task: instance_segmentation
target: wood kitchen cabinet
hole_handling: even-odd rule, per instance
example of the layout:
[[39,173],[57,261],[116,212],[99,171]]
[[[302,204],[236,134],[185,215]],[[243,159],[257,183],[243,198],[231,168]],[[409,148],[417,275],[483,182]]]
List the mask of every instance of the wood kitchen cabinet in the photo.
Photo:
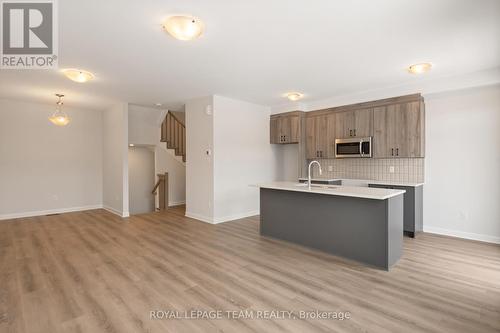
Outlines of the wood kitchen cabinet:
[[322,115],[307,117],[305,121],[306,131],[306,159],[325,158],[334,158],[335,124],[335,114],[325,114],[327,115]]
[[272,115],[270,119],[270,144],[286,144],[299,143],[301,136],[301,124],[302,112],[292,112],[283,114]]
[[369,109],[353,110],[349,111],[339,112],[335,114],[335,130],[337,138],[360,137],[367,137],[373,135],[373,109]]
[[374,125],[373,152],[374,158],[395,158],[399,157],[414,158],[425,156],[425,109],[423,101],[413,101],[411,102],[387,105],[374,108]]
[[372,157],[377,158],[420,158],[425,157],[425,107],[422,96],[418,94],[414,94],[381,100],[312,111],[307,113],[296,111],[271,116],[270,123],[270,142],[276,144],[300,143],[300,159],[335,158],[335,138],[372,137]]

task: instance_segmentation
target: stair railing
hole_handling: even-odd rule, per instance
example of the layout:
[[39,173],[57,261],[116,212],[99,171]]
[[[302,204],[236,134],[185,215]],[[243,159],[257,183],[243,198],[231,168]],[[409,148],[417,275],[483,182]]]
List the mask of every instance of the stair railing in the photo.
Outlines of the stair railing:
[[168,209],[168,173],[164,173],[166,174],[158,174],[158,180],[155,185],[152,191],[152,194],[156,196],[157,195],[159,196],[158,201],[158,206],[155,210],[162,211]]

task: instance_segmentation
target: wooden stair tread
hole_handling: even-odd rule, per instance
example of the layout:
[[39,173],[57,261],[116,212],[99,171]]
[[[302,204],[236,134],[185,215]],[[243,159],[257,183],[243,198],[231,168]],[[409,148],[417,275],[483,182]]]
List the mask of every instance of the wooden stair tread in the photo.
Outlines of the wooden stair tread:
[[184,163],[186,160],[186,132],[185,125],[174,115],[169,111],[166,116],[161,126],[161,142],[165,142],[167,149],[173,149],[175,153],[175,156],[181,156]]

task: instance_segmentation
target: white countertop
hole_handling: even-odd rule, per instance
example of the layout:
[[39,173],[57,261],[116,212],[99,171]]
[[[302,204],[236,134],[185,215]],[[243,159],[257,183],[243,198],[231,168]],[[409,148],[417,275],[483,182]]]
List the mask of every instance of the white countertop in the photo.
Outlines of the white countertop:
[[270,182],[268,183],[255,185],[258,187],[270,189],[281,190],[310,193],[352,197],[371,199],[382,200],[388,199],[405,193],[405,190],[399,190],[375,188],[355,186],[324,185],[316,184],[314,183],[310,191],[304,184],[292,182]]
[[[354,179],[340,178],[326,179],[328,178],[312,178],[313,181],[342,181],[344,180],[348,182],[357,182],[364,183],[368,184],[366,186],[369,184],[385,185],[392,186],[401,186],[414,187],[423,186],[424,184],[425,183],[403,182],[392,181],[378,180]],[[299,178],[299,180],[307,180],[307,178],[303,177],[304,178]]]

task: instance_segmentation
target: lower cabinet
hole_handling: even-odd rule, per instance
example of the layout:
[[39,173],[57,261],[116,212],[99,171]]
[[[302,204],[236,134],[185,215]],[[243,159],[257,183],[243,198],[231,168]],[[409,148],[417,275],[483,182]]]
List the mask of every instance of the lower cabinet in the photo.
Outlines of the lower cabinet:
[[414,238],[417,232],[423,232],[423,186],[409,187],[411,186],[398,186],[378,184],[369,184],[369,187],[378,188],[392,189],[405,190],[404,199],[404,233],[413,238]]

